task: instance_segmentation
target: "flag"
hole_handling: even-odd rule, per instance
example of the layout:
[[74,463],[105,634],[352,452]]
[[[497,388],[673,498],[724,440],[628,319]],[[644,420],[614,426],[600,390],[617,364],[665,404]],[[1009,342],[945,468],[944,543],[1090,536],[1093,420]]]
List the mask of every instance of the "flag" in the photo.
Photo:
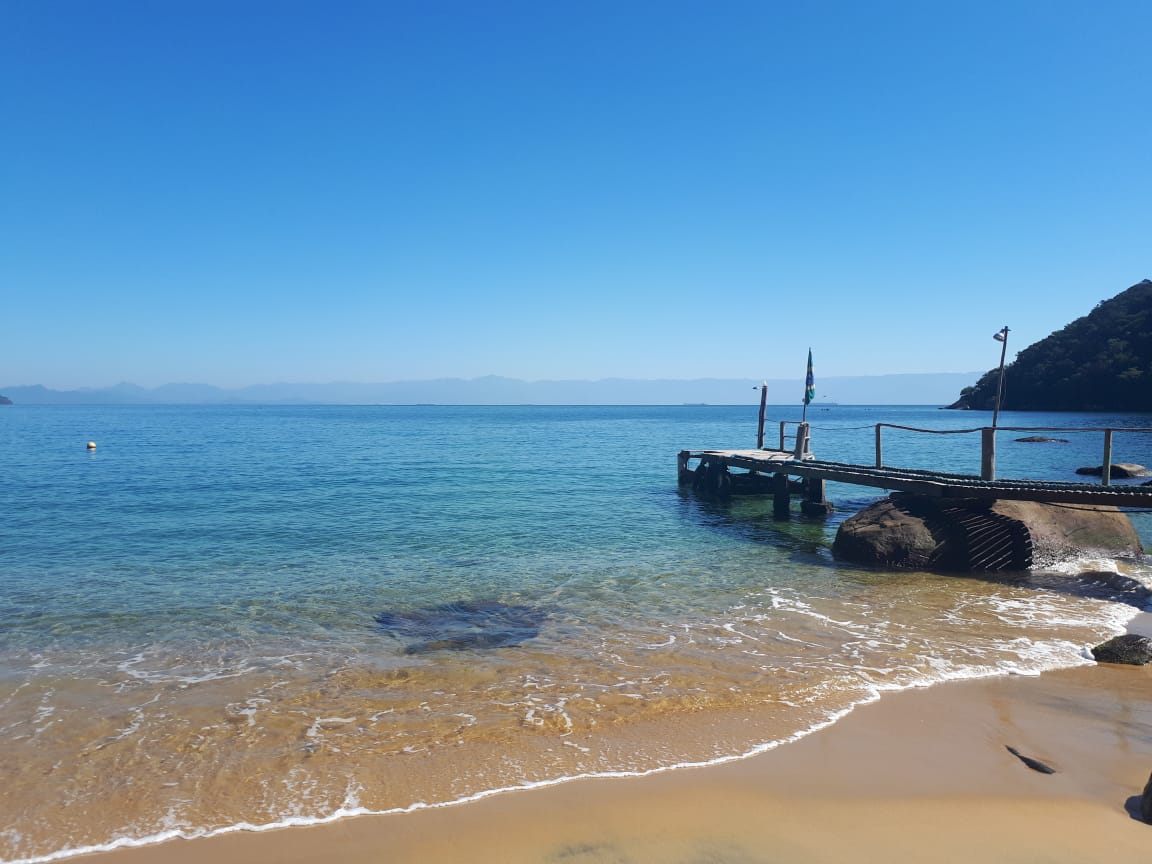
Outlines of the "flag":
[[815,398],[814,376],[813,371],[812,354],[811,349],[809,349],[808,356],[805,389],[803,403],[806,407]]

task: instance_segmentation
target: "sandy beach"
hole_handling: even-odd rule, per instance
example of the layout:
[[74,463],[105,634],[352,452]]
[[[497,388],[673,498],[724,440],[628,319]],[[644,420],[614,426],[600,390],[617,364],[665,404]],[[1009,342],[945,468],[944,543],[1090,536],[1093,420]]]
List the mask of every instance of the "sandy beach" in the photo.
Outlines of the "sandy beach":
[[[399,815],[358,817],[323,826],[225,835],[93,855],[82,859],[100,864],[183,864],[187,862],[433,862],[619,864],[626,862],[919,862],[1146,862],[1152,859],[1152,827],[1137,820],[1138,797],[1152,769],[1152,669],[1101,665],[1057,671],[1040,676],[1004,676],[889,694],[827,728],[756,757],[711,767],[676,770],[638,778],[581,780],[545,788],[501,794],[475,802]],[[1037,773],[1007,751],[1008,746],[1055,769],[1054,774]],[[1147,631],[1146,619],[1133,629]]]

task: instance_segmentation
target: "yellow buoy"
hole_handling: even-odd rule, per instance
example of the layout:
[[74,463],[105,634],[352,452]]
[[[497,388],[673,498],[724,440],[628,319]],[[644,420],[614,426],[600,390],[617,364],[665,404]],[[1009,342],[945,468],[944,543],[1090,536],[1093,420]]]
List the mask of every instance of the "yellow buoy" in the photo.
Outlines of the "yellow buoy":
[[96,443],[90,440],[87,444],[87,449],[91,451],[96,449]]

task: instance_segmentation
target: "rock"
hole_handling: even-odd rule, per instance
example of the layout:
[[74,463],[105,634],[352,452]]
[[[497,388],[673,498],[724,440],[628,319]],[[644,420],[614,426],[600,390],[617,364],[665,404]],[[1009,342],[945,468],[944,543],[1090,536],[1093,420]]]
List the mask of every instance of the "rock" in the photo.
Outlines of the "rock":
[[1152,823],[1152,776],[1151,774],[1149,780],[1144,788],[1140,803],[1140,810],[1141,818],[1147,823]]
[[[1141,465],[1129,463],[1112,463],[1110,473],[1111,478],[1129,478],[1150,476],[1148,469]],[[1076,468],[1076,475],[1103,476],[1103,466]]]
[[833,553],[837,558],[863,564],[905,569],[933,569],[945,538],[935,536],[926,523],[925,519],[910,508],[906,499],[890,497],[872,505],[848,519],[840,526],[833,544]]
[[1138,580],[1120,573],[1109,571],[1084,571],[1074,576],[1081,596],[1116,602],[1123,602],[1142,610],[1152,602],[1152,591]]
[[1091,649],[1091,653],[1096,661],[1102,663],[1111,663],[1131,665],[1145,665],[1152,661],[1152,640],[1147,637],[1134,634],[1126,634],[1116,637]]
[[1057,773],[1055,769],[1041,761],[1022,754],[1012,746],[1006,745],[1006,749],[1017,758],[1025,765],[1036,772],[1049,775]]
[[1069,439],[1045,437],[1046,436],[1029,436],[1015,439],[1015,441],[1022,443],[1069,443]]
[[494,600],[478,600],[444,604],[410,610],[381,612],[375,616],[376,623],[382,630],[407,642],[403,653],[413,655],[444,651],[458,651],[517,646],[537,636],[547,613],[537,607],[504,603]]
[[[839,528],[832,550],[836,558],[866,565],[892,568],[967,572],[997,570],[1024,570],[1081,556],[1087,551],[1101,551],[1113,557],[1137,555],[1142,552],[1141,542],[1127,515],[1114,507],[1084,506],[1075,508],[1025,501],[967,502],[896,493],[847,519]],[[968,541],[968,531],[983,531],[988,527],[1002,534],[1004,550],[997,560],[977,558]]]
[[1034,562],[1036,566],[1044,566],[1081,557],[1088,551],[1104,552],[1108,557],[1133,557],[1142,554],[1143,548],[1140,539],[1127,514],[1113,506],[1079,505],[1072,507],[1034,502],[1000,500],[993,505],[993,511],[1025,524],[1032,541]]

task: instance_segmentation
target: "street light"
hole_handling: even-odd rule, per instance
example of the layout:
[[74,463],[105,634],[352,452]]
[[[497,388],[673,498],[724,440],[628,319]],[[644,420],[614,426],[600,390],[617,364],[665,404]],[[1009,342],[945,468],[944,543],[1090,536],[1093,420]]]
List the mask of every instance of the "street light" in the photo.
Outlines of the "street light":
[[999,376],[997,393],[992,424],[992,428],[996,428],[1002,399],[1007,340],[1009,328],[1006,326],[992,336],[994,339],[1002,343],[1002,350],[999,369]]

